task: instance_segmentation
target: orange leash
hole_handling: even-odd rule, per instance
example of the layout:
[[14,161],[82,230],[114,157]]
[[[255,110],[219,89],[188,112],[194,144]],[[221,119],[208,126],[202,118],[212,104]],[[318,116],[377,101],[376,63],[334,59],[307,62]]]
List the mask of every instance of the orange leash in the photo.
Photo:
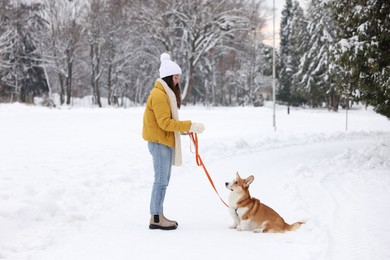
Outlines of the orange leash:
[[228,204],[224,201],[218,192],[210,175],[201,158],[198,151],[198,138],[196,133],[189,133],[190,138],[192,141],[194,145],[195,149],[196,164],[199,166],[202,166],[207,177],[211,185],[222,202],[229,208],[230,208]]

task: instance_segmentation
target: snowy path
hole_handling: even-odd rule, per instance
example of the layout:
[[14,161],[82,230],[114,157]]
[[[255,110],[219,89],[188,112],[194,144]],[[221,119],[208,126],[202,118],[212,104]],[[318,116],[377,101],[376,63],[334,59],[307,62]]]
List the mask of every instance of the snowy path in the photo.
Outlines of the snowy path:
[[[306,248],[310,259],[337,259],[387,259],[390,255],[387,249],[390,244],[390,238],[377,241],[377,237],[387,237],[390,232],[390,226],[385,223],[390,214],[390,205],[385,184],[390,182],[390,178],[387,168],[380,167],[390,163],[390,140],[387,136],[386,147],[379,141],[365,136],[352,141],[329,141],[274,149],[230,158],[223,161],[225,169],[236,169],[247,175],[254,174],[257,178],[252,188],[252,195],[256,197],[256,191],[260,194],[265,193],[258,198],[275,209],[289,209],[282,216],[289,222],[300,220],[308,221],[300,232],[311,231],[308,235],[316,242]],[[371,148],[378,148],[378,157],[368,158],[364,157],[364,150]],[[382,214],[381,219],[377,219],[378,210]],[[371,168],[379,168],[377,172],[373,172]],[[284,259],[281,255],[274,259]],[[383,227],[376,222],[383,222]],[[370,144],[375,143],[380,147]],[[295,194],[290,192],[295,189]]]
[[[150,160],[145,143],[140,137],[141,108],[122,110],[113,109],[99,110],[93,109],[53,110],[8,106],[0,106],[0,115],[5,127],[0,129],[0,259],[53,260],[72,260],[173,259],[208,259],[213,258],[240,259],[244,253],[246,259],[384,259],[390,259],[390,225],[387,221],[390,217],[390,131],[389,122],[372,113],[362,111],[350,114],[358,131],[349,133],[339,132],[330,124],[343,115],[296,110],[293,115],[281,122],[277,132],[259,126],[257,121],[249,120],[260,113],[260,122],[264,122],[270,113],[266,108],[259,110],[248,109],[218,110],[187,109],[182,112],[192,118],[204,120],[209,127],[200,137],[200,152],[223,198],[227,198],[229,191],[224,188],[224,183],[231,180],[238,170],[242,176],[256,175],[251,190],[252,194],[276,210],[289,222],[303,220],[308,221],[299,231],[282,234],[255,234],[227,229],[231,222],[229,214],[210,186],[201,168],[196,167],[190,149],[189,138],[183,137],[184,166],[174,169],[165,204],[167,216],[179,220],[179,229],[173,232],[151,231],[147,229],[149,199],[152,180]],[[228,126],[226,116],[232,121],[247,126],[220,132]],[[301,130],[306,121],[311,121],[312,130]],[[326,125],[317,127],[315,120]],[[260,136],[255,129],[262,129]]]
[[295,175],[299,177],[294,186],[303,199],[307,198],[305,207],[313,215],[313,219],[322,225],[329,242],[329,259],[389,259],[390,253],[387,248],[390,244],[390,227],[386,222],[390,215],[390,206],[388,194],[388,186],[390,179],[389,170],[384,166],[390,164],[390,140],[387,136],[385,139],[376,140],[364,139],[360,145],[350,145],[344,150],[339,152],[333,157],[314,163],[310,163],[301,168],[296,170]]

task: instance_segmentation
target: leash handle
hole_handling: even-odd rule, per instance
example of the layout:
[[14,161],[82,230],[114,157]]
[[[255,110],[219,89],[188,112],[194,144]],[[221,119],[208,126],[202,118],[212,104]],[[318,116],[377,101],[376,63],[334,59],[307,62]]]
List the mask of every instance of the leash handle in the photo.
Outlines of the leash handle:
[[218,196],[222,202],[226,207],[230,208],[228,204],[224,201],[218,192],[210,175],[201,158],[199,154],[198,147],[199,147],[198,142],[198,138],[196,133],[194,133],[190,132],[189,134],[190,138],[194,145],[195,149],[195,153],[196,163],[198,166],[202,166],[203,169],[211,185]]

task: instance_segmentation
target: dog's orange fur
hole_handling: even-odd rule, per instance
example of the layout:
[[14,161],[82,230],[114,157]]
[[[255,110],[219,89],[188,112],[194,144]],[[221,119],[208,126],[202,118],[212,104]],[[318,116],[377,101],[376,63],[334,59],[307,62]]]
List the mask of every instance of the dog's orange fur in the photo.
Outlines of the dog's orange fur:
[[255,177],[251,176],[243,180],[237,172],[236,179],[229,183],[226,183],[226,187],[232,191],[229,198],[229,202],[231,209],[231,213],[235,222],[232,227],[241,230],[250,230],[256,232],[281,232],[297,230],[304,222],[299,222],[289,225],[284,220],[278,213],[268,206],[262,203],[257,199],[250,196],[249,190],[249,186],[253,181]]

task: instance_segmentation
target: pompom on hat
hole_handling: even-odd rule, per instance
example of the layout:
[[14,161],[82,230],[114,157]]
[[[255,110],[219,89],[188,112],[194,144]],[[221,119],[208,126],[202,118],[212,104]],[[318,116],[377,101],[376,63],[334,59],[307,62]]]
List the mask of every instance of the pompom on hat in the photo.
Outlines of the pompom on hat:
[[181,69],[175,62],[171,60],[170,55],[167,53],[162,53],[160,57],[161,63],[159,70],[160,76],[160,78],[162,78],[173,75],[180,75],[182,74],[182,70]]

